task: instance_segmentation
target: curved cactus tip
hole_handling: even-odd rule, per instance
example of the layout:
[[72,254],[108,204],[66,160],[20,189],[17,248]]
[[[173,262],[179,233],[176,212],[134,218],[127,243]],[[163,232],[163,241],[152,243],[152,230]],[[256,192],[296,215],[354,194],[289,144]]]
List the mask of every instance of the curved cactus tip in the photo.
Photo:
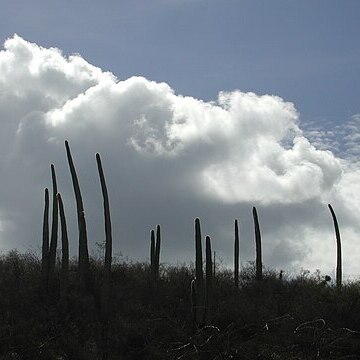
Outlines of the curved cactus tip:
[[98,153],[95,154],[97,160],[100,159],[100,154]]
[[254,205],[252,211],[255,212],[256,212],[256,207]]
[[68,146],[69,144],[68,140],[65,139],[65,145]]

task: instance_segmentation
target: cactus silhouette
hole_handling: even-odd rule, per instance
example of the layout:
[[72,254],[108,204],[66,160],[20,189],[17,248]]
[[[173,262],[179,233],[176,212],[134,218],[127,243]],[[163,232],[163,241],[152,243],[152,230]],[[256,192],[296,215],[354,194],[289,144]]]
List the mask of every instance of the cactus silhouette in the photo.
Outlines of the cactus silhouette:
[[60,194],[58,192],[57,197],[59,208],[60,221],[61,231],[62,257],[61,262],[61,273],[60,294],[61,300],[65,306],[67,296],[68,286],[68,282],[69,260],[69,246],[66,220],[64,207],[62,199]]
[[195,279],[192,280],[191,285],[191,302],[193,319],[198,327],[202,327],[210,321],[210,311],[212,299],[213,271],[213,265],[211,251],[211,241],[209,236],[206,236],[206,262],[205,283],[204,279],[202,257],[201,230],[200,221],[197,217],[195,220],[195,268],[196,274]]
[[234,283],[236,288],[240,287],[239,286],[239,235],[238,222],[239,221],[235,220],[235,230],[234,249]]
[[42,247],[42,283],[43,291],[47,292],[48,284],[48,279],[49,257],[49,193],[48,188],[45,188],[44,206],[43,223]]
[[253,216],[255,232],[256,255],[256,279],[259,281],[263,280],[262,279],[262,257],[261,240],[261,236],[259,223],[258,218],[257,211],[255,207],[253,207]]
[[110,296],[111,266],[112,260],[112,232],[110,211],[109,198],[105,178],[101,160],[100,154],[96,153],[96,158],[99,175],[101,186],[103,198],[104,215],[105,229],[105,252],[104,275],[103,286],[102,309],[102,315],[105,320],[108,321],[109,308]]
[[206,262],[205,283],[205,317],[204,321],[206,325],[210,322],[211,310],[212,300],[213,272],[212,258],[211,251],[211,241],[209,236],[206,236]]
[[86,286],[88,279],[89,259],[87,239],[87,234],[85,217],[83,203],[79,184],[78,179],[72,157],[68,141],[65,141],[65,145],[70,172],[71,174],[77,209],[78,224],[79,234],[79,273],[81,282]]
[[49,254],[49,277],[50,279],[54,276],[56,257],[57,244],[58,230],[58,212],[57,189],[57,182],[56,177],[55,168],[53,164],[51,164],[51,170],[53,190],[53,196],[52,219],[52,223],[51,236]]
[[199,326],[203,324],[204,316],[204,297],[205,293],[204,282],[203,270],[202,251],[201,229],[200,222],[199,218],[195,218],[195,268],[196,274],[195,272],[196,302],[196,322]]
[[157,280],[159,279],[160,261],[160,254],[161,238],[161,234],[160,225],[157,225],[156,231],[156,235],[155,254],[154,258],[155,262],[155,279]]
[[153,286],[160,276],[159,272],[160,268],[160,259],[161,237],[161,230],[160,225],[157,225],[156,230],[156,241],[155,238],[155,231],[151,229],[151,235],[150,256],[150,267],[151,281],[151,285]]
[[336,277],[336,288],[340,288],[342,284],[342,258],[341,241],[340,232],[336,215],[330,203],[328,206],[332,216],[335,230],[337,249],[337,256]]
[[108,359],[109,345],[109,337],[108,335],[109,329],[110,296],[111,280],[112,246],[112,229],[111,222],[109,198],[103,169],[100,154],[96,153],[96,158],[98,170],[102,192],[103,198],[104,217],[105,229],[105,253],[104,274],[102,290],[101,305],[102,330],[103,350],[103,359]]

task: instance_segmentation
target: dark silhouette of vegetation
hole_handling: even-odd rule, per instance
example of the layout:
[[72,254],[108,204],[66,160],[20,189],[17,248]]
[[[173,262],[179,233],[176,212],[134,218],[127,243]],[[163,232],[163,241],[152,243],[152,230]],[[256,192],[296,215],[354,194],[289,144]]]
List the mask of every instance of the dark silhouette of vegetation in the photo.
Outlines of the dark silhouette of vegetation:
[[48,289],[49,255],[49,193],[48,188],[45,188],[44,204],[43,225],[42,248],[42,282],[43,292],[46,293]]
[[61,231],[62,256],[61,261],[60,292],[60,298],[65,308],[66,306],[68,286],[69,258],[69,245],[66,220],[65,211],[62,199],[60,194],[58,192],[57,197],[59,208]]
[[112,232],[110,211],[109,198],[103,169],[100,154],[96,153],[96,159],[97,163],[103,198],[105,233],[105,251],[104,270],[101,299],[101,309],[102,331],[103,348],[102,355],[103,360],[108,359],[109,355],[109,323],[110,305],[111,299],[110,295],[111,289],[111,275],[112,253]]
[[205,280],[205,314],[204,323],[208,325],[211,323],[211,312],[213,292],[213,269],[212,258],[211,245],[211,241],[209,236],[206,236],[205,244],[206,246],[206,262],[205,267],[206,265]]
[[87,233],[85,217],[83,202],[78,179],[73,160],[71,153],[70,147],[68,141],[65,141],[65,145],[68,162],[72,180],[76,203],[77,211],[78,222],[79,236],[79,254],[78,258],[79,264],[79,272],[80,280],[84,288],[86,288],[89,280],[88,270],[89,264],[89,259],[87,239]]
[[[15,251],[0,256],[0,359],[215,359],[357,359],[360,351],[360,281],[342,285],[340,232],[334,210],[328,205],[333,218],[337,242],[337,260],[336,287],[332,287],[329,275],[321,276],[319,272],[311,276],[305,271],[298,277],[286,277],[283,272],[263,269],[261,250],[261,237],[257,211],[253,208],[256,251],[255,262],[239,268],[239,240],[238,223],[235,219],[234,272],[218,267],[215,272],[215,251],[213,260],[210,236],[205,237],[205,264],[203,264],[200,220],[195,218],[195,266],[162,266],[160,275],[160,249],[161,243],[160,224],[151,232],[150,263],[112,261],[112,235],[109,198],[100,155],[96,153],[96,158],[103,199],[105,234],[105,248],[104,261],[89,257],[85,217],[80,190],[68,142],[64,142],[66,150],[75,194],[79,232],[79,259],[69,259],[69,243],[64,205],[57,189],[55,167],[51,165],[53,192],[52,236],[49,246],[49,190],[45,189],[41,261],[33,254],[20,254]],[[56,257],[59,214],[61,229],[61,260]]]
[[[277,272],[264,269],[263,282],[257,282],[255,268],[252,264],[242,267],[239,278],[239,289],[234,288],[233,272],[226,269],[218,269],[212,288],[211,322],[200,328],[195,328],[191,312],[191,298],[189,287],[196,270],[190,266],[163,266],[161,276],[157,285],[157,302],[152,301],[153,294],[146,291],[150,264],[117,261],[112,265],[111,280],[111,312],[108,336],[109,359],[338,359],[355,359],[360,352],[360,281],[344,284],[341,293],[328,284],[322,284],[324,277],[306,275],[290,278],[285,275],[280,281]],[[69,265],[68,304],[66,313],[57,299],[44,303],[39,288],[41,281],[41,260],[30,254],[21,254],[14,251],[0,257],[0,303],[1,313],[0,332],[2,340],[0,344],[0,359],[102,359],[102,321],[93,297],[83,293],[77,280],[77,259],[71,260]],[[94,295],[102,292],[103,264],[100,260],[90,259],[89,271],[95,280],[92,284]],[[57,266],[54,275],[59,281],[61,274],[61,268]],[[55,290],[60,291],[59,284]]]
[[57,246],[58,228],[58,210],[57,189],[57,183],[55,171],[55,168],[53,164],[51,164],[51,172],[53,188],[53,200],[52,217],[52,221],[51,236],[49,254],[48,258],[49,260],[49,266],[48,270],[49,274],[49,280],[52,281],[53,274],[55,269],[56,253]]
[[235,220],[235,230],[234,249],[234,283],[236,288],[240,287],[239,286],[239,235],[238,222],[239,221]]
[[150,250],[150,287],[151,291],[155,291],[156,289],[156,284],[160,277],[160,261],[161,239],[161,229],[160,225],[156,225],[156,240],[155,237],[155,231],[151,229]]
[[342,258],[341,245],[341,241],[340,232],[336,215],[331,205],[329,203],[328,206],[332,216],[335,230],[337,249],[337,255],[336,276],[336,284],[337,288],[340,288],[342,284]]
[[256,279],[259,281],[263,280],[262,279],[262,249],[261,238],[260,227],[256,208],[254,206],[253,208],[253,218],[255,231],[255,235],[256,255]]

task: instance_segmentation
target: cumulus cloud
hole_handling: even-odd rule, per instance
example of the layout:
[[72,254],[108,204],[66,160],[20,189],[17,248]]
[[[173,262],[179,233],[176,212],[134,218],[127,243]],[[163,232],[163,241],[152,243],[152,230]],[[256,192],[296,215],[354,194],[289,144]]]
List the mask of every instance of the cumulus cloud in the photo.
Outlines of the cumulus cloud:
[[[136,258],[147,258],[148,231],[159,222],[164,226],[164,261],[192,260],[192,218],[202,216],[206,232],[213,236],[214,247],[227,262],[232,256],[232,220],[241,216],[242,240],[242,260],[251,260],[253,256],[252,224],[250,214],[252,205],[258,205],[264,226],[265,265],[274,266],[314,266],[330,268],[335,266],[330,254],[335,250],[326,202],[335,201],[348,242],[354,241],[359,232],[359,218],[352,210],[360,200],[355,194],[359,189],[360,167],[352,160],[339,157],[329,148],[318,130],[306,131],[301,130],[299,115],[293,104],[273,95],[259,95],[239,91],[221,92],[216,100],[209,102],[178,94],[165,83],[157,83],[139,76],[123,80],[88,63],[79,55],[65,56],[56,48],[46,49],[15,36],[6,41],[0,55],[0,174],[3,185],[0,191],[0,238],[3,248],[38,246],[40,237],[43,188],[50,183],[49,164],[54,161],[58,173],[59,183],[70,218],[75,218],[72,191],[63,146],[64,139],[70,140],[84,193],[91,245],[103,238],[100,196],[93,154],[98,151],[102,153],[111,193],[115,238],[114,250]],[[349,151],[358,145],[352,128],[345,140]],[[351,256],[348,271],[360,270]],[[358,129],[358,114],[349,125]],[[75,220],[70,227],[70,232],[75,233]],[[322,254],[315,252],[320,248],[325,250]]]

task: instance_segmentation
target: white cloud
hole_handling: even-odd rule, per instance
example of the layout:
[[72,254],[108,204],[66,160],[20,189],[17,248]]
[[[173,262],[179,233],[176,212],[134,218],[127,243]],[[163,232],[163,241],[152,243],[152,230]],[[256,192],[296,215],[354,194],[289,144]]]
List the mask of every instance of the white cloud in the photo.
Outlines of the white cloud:
[[[49,163],[54,162],[58,171],[59,185],[71,218],[74,214],[72,192],[63,149],[63,141],[69,138],[83,188],[92,245],[102,237],[101,210],[93,154],[98,151],[102,153],[110,187],[114,220],[114,232],[119,231],[120,242],[114,248],[132,256],[147,257],[147,235],[150,226],[161,223],[168,228],[168,243],[164,242],[164,255],[169,260],[182,259],[192,251],[192,217],[201,216],[214,239],[214,248],[221,249],[225,258],[231,255],[231,228],[224,225],[240,214],[250,213],[253,203],[260,207],[266,232],[264,240],[275,246],[266,252],[274,267],[280,264],[297,265],[301,263],[329,267],[332,261],[313,256],[315,249],[327,248],[332,229],[326,209],[326,202],[334,201],[336,210],[343,219],[344,233],[352,239],[359,235],[359,216],[352,210],[359,202],[360,168],[351,159],[344,160],[314,144],[314,137],[321,144],[323,139],[315,129],[312,138],[300,128],[299,116],[294,105],[276,96],[233,91],[220,93],[216,102],[206,102],[187,96],[178,95],[165,83],[157,83],[141,77],[133,77],[121,82],[113,75],[91,65],[77,55],[66,57],[57,49],[45,49],[16,36],[6,41],[0,56],[0,175],[4,186],[0,189],[2,222],[6,219],[17,225],[17,230],[2,231],[0,239],[4,245],[6,236],[14,236],[14,246],[39,244],[42,213],[42,189],[49,184]],[[243,258],[252,258],[252,219],[243,215]],[[349,150],[356,147],[356,137],[348,135]],[[360,269],[352,256],[349,271]],[[279,222],[269,220],[278,213]],[[287,249],[286,253],[275,250],[280,248]],[[70,225],[70,231],[75,231],[75,225]]]

